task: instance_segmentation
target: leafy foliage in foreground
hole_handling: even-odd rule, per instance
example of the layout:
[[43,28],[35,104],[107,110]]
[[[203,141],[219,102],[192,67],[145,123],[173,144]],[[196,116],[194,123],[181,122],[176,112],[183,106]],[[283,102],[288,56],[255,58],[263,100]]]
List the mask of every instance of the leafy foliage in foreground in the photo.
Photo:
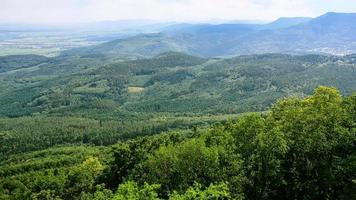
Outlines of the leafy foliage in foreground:
[[[224,124],[217,124],[208,129],[198,129],[191,132],[175,132],[153,136],[142,137],[114,145],[110,155],[104,148],[97,153],[83,154],[86,159],[66,167],[49,167],[46,171],[42,160],[55,158],[42,153],[23,154],[18,156],[19,161],[33,160],[33,167],[24,169],[25,166],[14,165],[15,160],[4,161],[0,169],[14,172],[1,174],[0,194],[3,199],[152,199],[160,199],[252,199],[355,199],[356,177],[356,95],[343,98],[336,89],[321,86],[315,90],[313,95],[303,99],[295,98],[280,99],[266,114],[252,114],[240,117],[235,121],[230,121]],[[65,156],[58,153],[58,158]]]

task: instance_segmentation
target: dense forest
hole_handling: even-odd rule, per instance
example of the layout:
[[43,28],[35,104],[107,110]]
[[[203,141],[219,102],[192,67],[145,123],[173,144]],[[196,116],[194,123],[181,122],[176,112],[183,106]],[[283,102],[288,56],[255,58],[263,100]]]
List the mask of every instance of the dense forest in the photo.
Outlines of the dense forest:
[[[59,146],[36,151],[28,149],[26,153],[15,154],[0,161],[0,199],[127,199],[131,200],[146,199],[150,200],[159,199],[184,200],[189,199],[356,199],[356,95],[342,96],[339,91],[333,88],[321,86],[314,90],[313,94],[304,98],[292,97],[280,99],[265,112],[240,115],[205,126],[198,125],[158,131],[162,134],[150,135],[123,140],[111,145],[100,144],[95,146],[90,144]],[[46,119],[54,123],[68,124],[68,132],[71,132],[71,126],[78,124],[83,126],[104,127],[109,124],[100,125],[100,121],[83,122],[68,118],[68,122],[62,122],[55,119]],[[6,126],[20,127],[19,132],[32,129],[26,127],[28,118],[22,118],[21,121],[0,122]],[[10,142],[13,135],[6,135],[12,129],[7,127],[8,131],[2,130],[1,139],[8,137]],[[59,135],[51,140],[36,141],[38,145],[52,141],[64,139]],[[101,136],[111,138],[108,132]],[[44,120],[38,117],[34,120]],[[47,133],[53,134],[55,130]],[[10,148],[16,148],[12,144]]]
[[355,198],[356,180],[356,132],[356,95],[356,55],[340,56],[268,54],[241,56],[230,58],[205,58],[174,52],[166,52],[150,58],[134,59],[95,54],[81,56],[75,55],[63,55],[51,58],[33,55],[0,57],[0,199],[149,199],[349,199]]
[[[23,67],[11,69],[5,65],[0,65],[0,70],[5,71],[0,74],[0,116],[9,117],[21,117],[41,114],[42,115],[70,116],[96,118],[116,118],[122,115],[135,115],[135,113],[165,113],[174,114],[178,113],[213,114],[232,114],[255,111],[264,111],[278,99],[287,96],[297,96],[302,97],[310,94],[316,86],[323,85],[336,87],[345,95],[349,95],[356,90],[356,55],[342,56],[332,56],[310,55],[297,56],[278,54],[272,54],[243,56],[227,59],[209,59],[192,56],[181,53],[169,52],[151,58],[134,60],[109,59],[104,56],[92,57],[57,57],[40,62],[37,56],[32,59],[19,57],[14,65]],[[0,57],[3,63],[12,61],[7,57]]]

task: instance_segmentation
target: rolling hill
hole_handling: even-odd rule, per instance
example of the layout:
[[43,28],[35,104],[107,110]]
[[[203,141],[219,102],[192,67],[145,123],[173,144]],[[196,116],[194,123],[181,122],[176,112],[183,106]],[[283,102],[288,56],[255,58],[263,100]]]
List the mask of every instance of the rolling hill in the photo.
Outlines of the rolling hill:
[[122,112],[162,113],[218,113],[222,114],[264,110],[279,98],[292,95],[303,96],[308,94],[319,85],[325,85],[339,88],[343,94],[349,95],[356,90],[355,73],[356,75],[355,55],[341,57],[314,55],[295,56],[282,54],[271,54],[243,56],[227,59],[208,59],[175,52],[169,52],[145,59],[116,61],[95,58],[61,57],[48,60],[40,66],[11,71],[0,75],[3,89],[0,95],[0,116],[21,116],[42,113],[61,115],[80,113],[88,116],[103,111],[109,116],[118,114]]

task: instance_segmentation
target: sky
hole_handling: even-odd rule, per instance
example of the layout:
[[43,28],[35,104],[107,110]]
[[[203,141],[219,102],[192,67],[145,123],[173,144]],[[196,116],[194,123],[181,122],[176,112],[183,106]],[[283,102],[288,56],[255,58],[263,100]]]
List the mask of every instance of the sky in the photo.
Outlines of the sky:
[[280,17],[294,17],[298,16],[313,17],[321,15],[327,12],[356,12],[356,0],[0,0],[0,23],[46,24],[68,24],[83,23],[87,22],[138,19],[146,19],[164,21],[193,21],[217,19],[232,20],[262,20],[266,21],[276,19]]

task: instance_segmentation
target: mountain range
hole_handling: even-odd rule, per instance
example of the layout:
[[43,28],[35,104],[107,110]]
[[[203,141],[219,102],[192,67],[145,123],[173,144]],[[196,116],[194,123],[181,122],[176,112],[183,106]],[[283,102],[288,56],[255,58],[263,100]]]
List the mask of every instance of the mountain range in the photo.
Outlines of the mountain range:
[[184,52],[193,55],[205,57],[231,57],[239,55],[273,53],[306,54],[304,53],[343,55],[356,53],[356,13],[327,13],[323,15],[315,18],[281,18],[271,23],[265,24],[220,24],[216,25],[210,24],[176,24],[167,26],[161,29],[160,33],[142,34],[123,39],[120,39],[94,46],[80,48],[67,51],[62,54],[67,55],[71,54],[83,56],[103,55],[111,57],[125,57],[129,55],[137,57],[147,57],[170,51]]

